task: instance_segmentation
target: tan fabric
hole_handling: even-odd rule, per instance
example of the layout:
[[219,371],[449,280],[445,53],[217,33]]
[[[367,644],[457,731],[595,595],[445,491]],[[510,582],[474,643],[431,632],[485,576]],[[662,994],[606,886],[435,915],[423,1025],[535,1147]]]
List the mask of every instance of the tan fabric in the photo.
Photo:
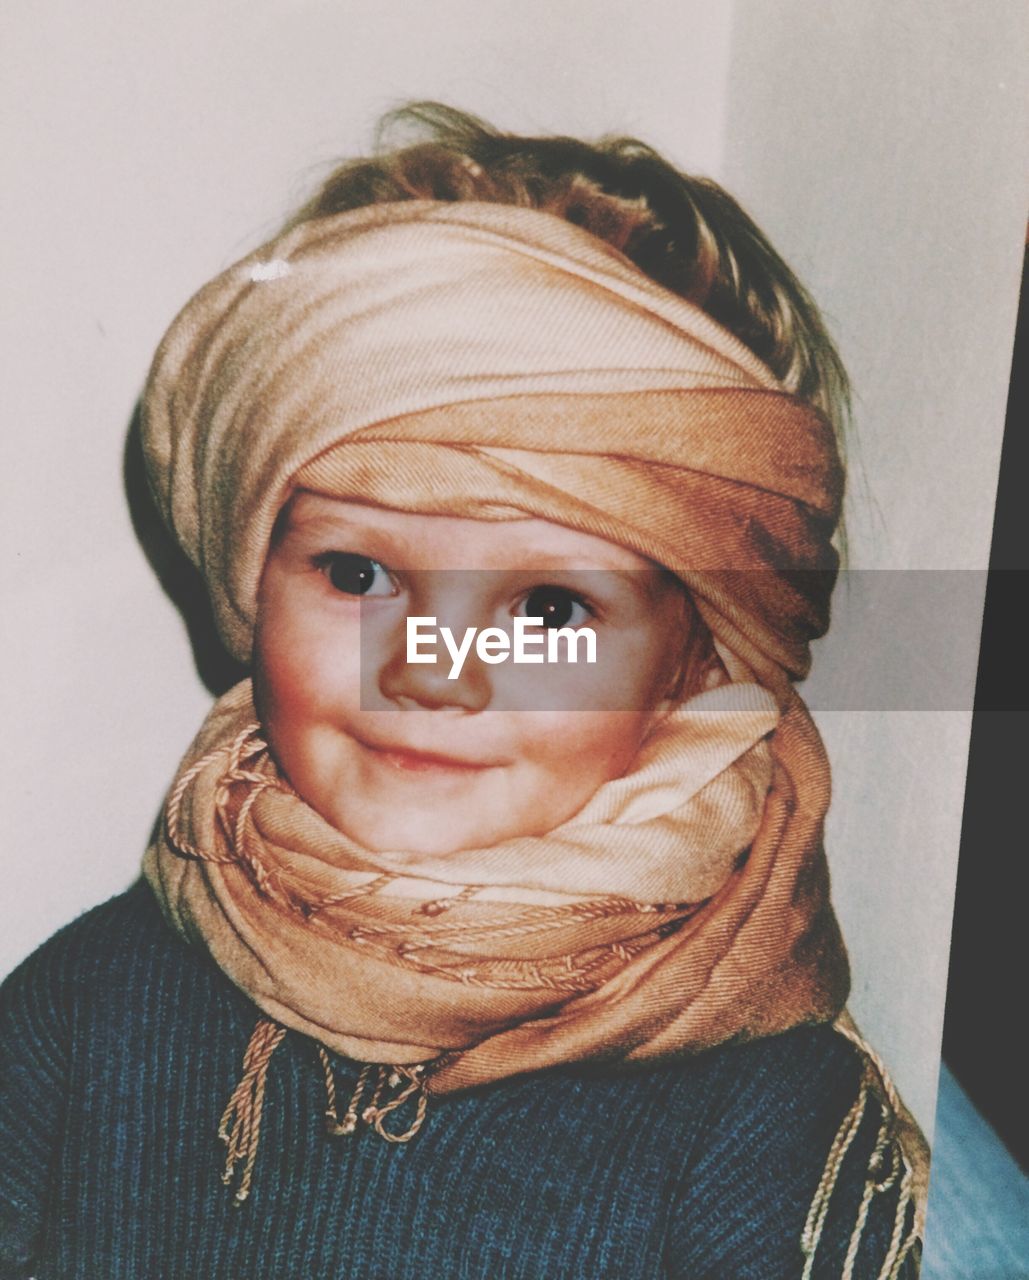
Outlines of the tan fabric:
[[[697,1049],[739,1034],[756,1036],[836,1013],[846,992],[846,967],[815,840],[826,798],[827,772],[818,739],[798,702],[792,705],[770,746],[765,736],[779,723],[778,707],[764,689],[749,683],[726,684],[682,704],[647,742],[632,773],[603,785],[580,813],[550,833],[449,855],[444,865],[422,855],[369,853],[327,824],[283,783],[258,734],[249,681],[221,698],[188,756],[172,796],[165,836],[147,852],[146,873],[177,930],[207,946],[222,969],[272,1017],[358,1060],[409,1064],[464,1049],[429,1079],[434,1092],[561,1061],[598,1055],[642,1059],[686,1046]],[[541,888],[554,896],[554,906],[539,907],[531,895]],[[757,837],[744,867],[735,864]],[[469,885],[475,896],[452,900]]]
[[[808,670],[807,641],[824,630],[835,555],[828,541],[839,511],[843,477],[830,428],[815,410],[787,395],[753,353],[704,313],[651,281],[615,250],[557,217],[498,204],[410,202],[382,205],[301,225],[233,266],[202,289],[173,323],[158,352],[144,399],[143,437],[154,493],[176,535],[208,581],[221,633],[237,658],[249,657],[258,582],[275,516],[297,484],[407,510],[497,518],[539,515],[629,546],[668,566],[687,582],[711,625],[767,684]],[[736,571],[728,585],[704,570]]]
[[175,926],[202,945],[267,1014],[363,1061],[436,1060],[429,1088],[444,1091],[573,1058],[643,1059],[830,1018],[842,1007],[849,981],[820,842],[830,778],[819,738],[789,679],[807,671],[809,639],[824,630],[836,557],[830,543],[843,482],[831,430],[816,411],[787,394],[753,354],[702,312],[653,283],[617,252],[556,217],[498,205],[415,203],[380,206],[300,226],[225,272],[186,305],[159,349],[144,402],[144,439],[154,490],[181,542],[207,577],[222,633],[240,658],[249,655],[259,578],[275,516],[297,486],[406,510],[488,518],[539,515],[628,546],[673,569],[690,587],[735,681],[684,704],[649,741],[627,777],[605,784],[577,816],[546,836],[467,852],[439,866],[405,853],[370,854],[327,825],[287,787],[260,741],[248,682],[220,701],[185,761],[145,871]]

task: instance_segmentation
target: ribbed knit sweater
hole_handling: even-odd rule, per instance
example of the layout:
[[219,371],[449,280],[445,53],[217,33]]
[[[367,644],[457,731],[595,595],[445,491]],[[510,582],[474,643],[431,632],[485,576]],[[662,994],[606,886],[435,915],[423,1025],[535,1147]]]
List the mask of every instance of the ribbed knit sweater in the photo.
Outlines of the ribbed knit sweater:
[[[59,932],[6,980],[0,1008],[0,1276],[71,1280],[654,1280],[667,1277],[772,1280],[801,1276],[801,1231],[834,1135],[857,1093],[860,1065],[853,1047],[826,1027],[807,1028],[627,1074],[571,1068],[546,1071],[430,1102],[424,1127],[407,1145],[389,1145],[364,1125],[348,1138],[324,1130],[325,1084],[313,1042],[289,1032],[271,1059],[252,1194],[241,1206],[221,1180],[225,1151],[216,1134],[259,1011],[200,951],[189,948],[167,927],[146,884],[140,883]],[[866,1116],[833,1196],[813,1275],[837,1280],[857,1212],[878,1116]],[[893,1227],[896,1190],[875,1195],[855,1273],[858,1279],[877,1276]],[[334,1057],[344,1101],[360,1067]]]

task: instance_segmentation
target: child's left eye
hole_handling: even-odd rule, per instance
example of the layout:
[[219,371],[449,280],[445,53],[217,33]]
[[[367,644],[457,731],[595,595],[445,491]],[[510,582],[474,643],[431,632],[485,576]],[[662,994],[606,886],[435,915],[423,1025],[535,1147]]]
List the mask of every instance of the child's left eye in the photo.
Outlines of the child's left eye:
[[381,596],[394,594],[394,586],[385,567],[368,557],[356,553],[330,552],[316,558],[316,563],[334,588],[341,593],[358,596]]
[[596,615],[583,598],[567,588],[548,584],[535,587],[526,595],[518,612],[524,617],[542,617],[544,628],[579,627]]

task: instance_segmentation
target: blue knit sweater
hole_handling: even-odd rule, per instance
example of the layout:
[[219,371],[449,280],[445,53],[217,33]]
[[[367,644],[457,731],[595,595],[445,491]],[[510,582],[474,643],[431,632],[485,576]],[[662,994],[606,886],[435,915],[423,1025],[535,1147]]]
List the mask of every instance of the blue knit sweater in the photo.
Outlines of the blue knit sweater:
[[[289,1032],[271,1060],[251,1198],[238,1207],[220,1178],[225,1152],[217,1137],[218,1120],[241,1074],[241,1058],[259,1013],[202,952],[188,947],[167,927],[147,886],[141,883],[60,931],[6,981],[0,1006],[0,1277],[73,1280],[656,1280],[667,1277],[772,1280],[801,1275],[799,1237],[833,1137],[858,1088],[859,1060],[849,1044],[825,1027],[805,1029],[626,1075],[566,1067],[431,1101],[424,1126],[408,1145],[389,1145],[363,1125],[349,1138],[326,1134],[324,1078],[312,1042]],[[878,1123],[869,1114],[844,1165],[819,1250],[816,1277],[839,1277]],[[876,1277],[893,1227],[896,1191],[876,1195],[855,1276]],[[357,1065],[334,1059],[343,1100]]]

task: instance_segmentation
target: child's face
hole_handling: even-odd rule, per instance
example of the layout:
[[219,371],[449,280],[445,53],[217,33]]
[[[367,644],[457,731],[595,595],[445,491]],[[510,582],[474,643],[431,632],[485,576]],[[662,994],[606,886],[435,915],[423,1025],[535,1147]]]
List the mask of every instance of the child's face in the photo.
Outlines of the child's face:
[[[259,711],[278,764],[301,797],[338,829],[372,851],[401,850],[440,855],[513,837],[545,833],[576,813],[603,782],[627,771],[647,730],[675,704],[668,694],[678,675],[688,607],[680,584],[647,559],[602,539],[540,519],[491,521],[413,514],[300,492],[286,513],[262,575],[255,647],[255,684]],[[486,664],[471,650],[456,680],[447,678],[452,663],[441,640],[437,666],[407,663],[407,616],[432,616],[460,641],[467,627],[512,627],[513,616],[534,616],[549,605],[555,624],[595,629],[596,664]]]

